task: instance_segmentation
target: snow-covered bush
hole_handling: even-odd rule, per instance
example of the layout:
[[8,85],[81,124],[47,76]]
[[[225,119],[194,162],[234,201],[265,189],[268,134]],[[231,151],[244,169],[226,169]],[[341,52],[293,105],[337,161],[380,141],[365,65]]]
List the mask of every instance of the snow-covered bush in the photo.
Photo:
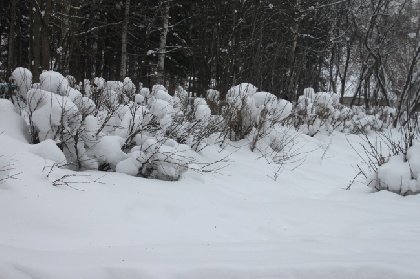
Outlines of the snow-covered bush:
[[145,100],[146,104],[151,97],[151,93],[149,89],[150,88],[142,88],[139,93],[139,95],[143,96],[144,102]]
[[268,163],[276,165],[276,169],[271,178],[275,180],[277,179],[281,171],[288,165],[295,167],[301,164],[305,157],[305,155],[300,151],[302,146],[299,140],[301,134],[292,126],[277,123],[271,128],[269,133],[259,139],[255,144],[255,148]]
[[168,136],[180,143],[188,145],[191,148],[196,151],[200,151],[201,150],[210,144],[209,138],[211,135],[219,133],[222,129],[223,125],[223,120],[221,116],[212,115],[207,99],[201,98],[189,98],[188,93],[181,86],[175,91],[175,95],[173,98],[173,104],[175,112],[173,119],[173,124],[167,131]]
[[353,126],[350,126],[350,132],[357,133],[361,131],[365,132],[374,131],[381,131],[391,126],[393,121],[393,117],[396,113],[396,109],[388,107],[378,107],[372,108],[366,111],[363,107],[353,107],[353,111],[354,113],[352,118]]
[[102,78],[94,78],[92,82],[84,80],[83,85],[84,95],[78,89],[83,88],[71,77],[66,78],[54,71],[42,72],[39,85],[33,85],[29,91],[22,93],[26,98],[26,110],[32,133],[40,142],[57,145],[57,149],[67,161],[66,165],[73,169],[97,169],[107,171],[115,171],[137,176],[167,180],[178,180],[183,172],[187,170],[199,150],[212,143],[215,139],[207,140],[221,129],[220,117],[213,117],[205,99],[190,100],[186,91],[182,88],[178,88],[174,97],[170,95],[166,88],[160,85],[153,86],[151,92],[146,88],[141,88],[139,94],[135,94],[135,86],[128,77],[123,82],[115,81],[106,81]]
[[126,96],[131,100],[134,96],[136,91],[136,87],[132,81],[129,77],[126,77],[124,80],[122,89],[122,93]]
[[[210,111],[204,99],[197,99],[192,106],[185,106],[181,104],[181,99],[185,100],[184,91],[178,89],[175,96],[171,96],[163,85],[153,86],[151,93],[147,88],[142,88],[135,98],[135,102],[130,102],[125,105],[121,104],[112,116],[108,117],[106,106],[99,110],[98,117],[98,126],[103,127],[98,135],[98,142],[91,153],[98,161],[100,168],[104,170],[112,170],[132,175],[168,180],[178,180],[183,172],[187,169],[191,159],[185,153],[194,153],[191,148],[198,150],[206,144],[205,139],[209,134],[206,130],[211,120]],[[188,114],[190,118],[185,117]]]
[[174,98],[174,108],[178,111],[182,112],[182,114],[187,114],[184,112],[187,112],[189,108],[190,102],[189,94],[188,93],[183,87],[179,86],[175,91]]
[[330,132],[334,130],[349,133],[359,133],[373,131],[380,131],[388,127],[392,124],[392,115],[395,115],[395,109],[384,107],[374,108],[367,111],[362,107],[354,106],[351,108],[344,106],[339,103],[339,95],[328,92],[320,92],[316,93],[312,88],[306,88],[302,96],[300,96],[293,114],[293,120],[296,128],[300,128],[303,133],[313,136],[320,131]]
[[[63,151],[67,159],[67,163],[72,167],[77,169],[84,168],[97,168],[97,164],[96,160],[87,154],[87,149],[96,143],[96,130],[92,131],[93,127],[86,125],[92,120],[88,116],[94,109],[93,101],[86,97],[73,99],[79,104],[77,106],[70,97],[60,95],[40,89],[31,89],[27,95],[27,101],[32,129],[32,133],[36,133],[39,141],[52,140],[56,142]],[[76,91],[73,96],[80,96]]]
[[223,109],[223,117],[225,121],[225,134],[232,140],[239,140],[248,137],[250,141],[250,146],[253,151],[258,141],[269,134],[274,127],[288,117],[292,111],[292,104],[285,100],[279,99],[274,95],[268,92],[257,92],[257,88],[251,84],[244,83],[233,87],[228,92],[226,98],[226,105]]
[[27,100],[28,106],[32,114],[32,120],[36,128],[38,128],[40,139],[41,141],[47,139],[56,139],[62,136],[60,130],[67,131],[77,129],[81,121],[81,117],[76,106],[70,98],[40,89],[31,89],[27,94]]
[[118,108],[120,104],[126,104],[134,98],[136,87],[129,78],[124,79],[124,83],[119,81],[106,81],[100,77],[95,77],[92,82],[85,80],[84,86],[85,92],[85,96],[93,100],[98,110],[107,110],[114,111]]
[[124,144],[124,138],[117,136],[103,136],[99,141],[94,148],[94,153],[99,162],[100,165],[109,164],[112,169],[115,169],[116,165],[121,161],[127,158],[127,156],[121,149]]
[[[367,185],[375,191],[386,190],[405,196],[405,195],[416,194],[420,193],[420,133],[417,122],[405,126],[401,126],[397,132],[398,138],[392,133],[392,128],[385,132],[376,132],[375,139],[371,133],[363,132],[359,135],[363,141],[361,144],[364,154],[358,154],[364,165],[358,166],[359,170],[358,175],[362,174],[366,179]],[[355,151],[357,152],[355,148],[350,144]],[[347,189],[350,189],[351,183]]]
[[266,92],[256,92],[253,97],[253,105],[251,105],[252,111],[251,115],[254,126],[249,136],[251,144],[251,150],[254,150],[258,141],[265,137],[270,135],[274,130],[278,124],[288,117],[292,111],[292,104],[286,100],[278,99],[273,94]]
[[340,108],[338,102],[338,95],[332,93],[324,92],[315,93],[312,88],[306,88],[302,96],[299,97],[294,114],[294,121],[295,127],[301,128],[303,133],[313,136],[321,130],[323,129],[330,131],[334,129],[334,123],[340,120],[340,116],[344,116],[340,112]]
[[182,173],[188,169],[188,164],[190,160],[184,152],[190,150],[188,146],[179,144],[173,140],[162,138],[151,137],[139,134],[136,137],[137,146],[133,148],[124,160],[120,160],[116,167],[116,171],[132,175],[137,175],[149,178],[155,178],[168,181],[174,181],[179,179]]
[[220,92],[217,90],[213,89],[209,89],[206,93],[206,100],[208,105],[212,112],[212,114],[220,114],[221,105],[220,98]]
[[67,75],[66,78],[68,82],[69,86],[73,88],[78,87],[77,82],[75,77],[70,75]]
[[145,106],[140,105],[136,103],[130,103],[124,107],[123,111],[125,112],[121,119],[121,122],[115,133],[124,139],[124,146],[131,146],[135,136],[145,130],[153,118],[153,116],[150,112],[148,108]]
[[245,138],[245,136],[251,132],[253,126],[252,121],[253,107],[253,101],[252,96],[257,92],[257,88],[253,85],[248,83],[243,83],[229,89],[226,96],[226,105],[223,109],[222,115],[225,120],[226,128],[226,134],[230,140],[239,140]]
[[407,155],[403,153],[389,157],[385,161],[382,165],[378,167],[376,172],[372,173],[368,178],[369,183],[369,187],[378,191],[382,190],[386,190],[403,195],[416,194],[420,193],[420,142],[415,141],[412,146],[407,149]]

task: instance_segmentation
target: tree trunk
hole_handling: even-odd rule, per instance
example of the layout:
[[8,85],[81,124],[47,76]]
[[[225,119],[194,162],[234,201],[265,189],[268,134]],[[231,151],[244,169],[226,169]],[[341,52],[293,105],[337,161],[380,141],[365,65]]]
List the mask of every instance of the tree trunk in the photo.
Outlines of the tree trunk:
[[[336,65],[335,61],[339,59],[336,56],[336,48],[338,48],[339,47],[335,45],[337,44],[333,44],[332,49],[331,47],[331,52],[329,68],[329,82],[330,84],[329,91],[331,91],[335,93],[337,93],[337,89],[335,76],[334,71],[334,66]],[[338,63],[340,62],[337,62],[337,66],[338,68]],[[339,51],[338,49],[337,52]]]
[[347,75],[349,66],[350,57],[351,53],[351,49],[349,45],[347,45],[346,50],[346,58],[345,63],[344,70],[343,74],[340,79],[341,81],[341,86],[340,99],[340,103],[343,104],[344,104],[344,97],[346,86]]
[[14,47],[15,30],[16,18],[16,10],[17,0],[12,0],[12,5],[11,18],[10,27],[9,44],[8,55],[7,74],[10,76],[11,72],[15,66]]
[[162,30],[160,36],[160,40],[158,56],[157,73],[157,83],[160,84],[164,85],[164,74],[165,68],[164,68],[166,49],[166,44],[168,31],[169,19],[169,11],[170,7],[168,2],[166,2],[163,6],[162,12],[163,20]]
[[42,69],[45,70],[49,70],[50,68],[49,60],[50,60],[49,48],[48,27],[51,16],[52,10],[52,0],[45,0],[45,7],[44,14],[40,13],[42,25],[41,32],[41,38],[42,46],[41,50],[42,58]]
[[125,11],[123,24],[122,29],[122,36],[121,55],[121,59],[120,76],[120,80],[124,80],[126,73],[127,51],[126,53],[127,45],[127,35],[129,18],[130,2],[130,0],[126,0],[125,7]]
[[294,83],[295,85],[296,69],[296,64],[297,48],[300,29],[300,17],[302,0],[297,0],[297,9],[295,13],[295,23],[293,29],[294,33],[292,46],[290,58],[290,65],[289,80],[287,88],[288,100],[293,101],[297,99],[297,96],[295,96],[295,88]]
[[[22,35],[22,24],[19,20],[19,22],[16,22],[16,27],[17,47],[17,54],[19,54],[15,57],[16,65],[22,66],[23,65],[23,61],[26,60],[23,55],[23,39],[21,33]],[[21,13],[20,9],[17,9],[16,12],[16,16],[17,18],[21,18]],[[27,27],[26,25],[25,28]]]
[[29,68],[33,75],[33,82],[39,82],[40,71],[41,53],[41,41],[40,34],[39,29],[40,31],[42,25],[40,16],[38,12],[39,7],[37,1],[32,1],[32,7],[30,7],[30,25],[29,48]]
[[70,42],[69,33],[70,27],[70,23],[69,19],[70,15],[70,2],[66,1],[62,1],[63,9],[63,14],[61,20],[61,32],[59,41],[59,45],[58,45],[61,49],[57,57],[57,62],[56,60],[57,66],[53,68],[66,75],[69,74],[69,62]]
[[98,77],[102,77],[103,75],[103,53],[103,48],[104,48],[103,44],[103,40],[99,40],[99,37],[96,41],[97,47],[97,49],[95,57],[96,60],[95,65],[95,76]]

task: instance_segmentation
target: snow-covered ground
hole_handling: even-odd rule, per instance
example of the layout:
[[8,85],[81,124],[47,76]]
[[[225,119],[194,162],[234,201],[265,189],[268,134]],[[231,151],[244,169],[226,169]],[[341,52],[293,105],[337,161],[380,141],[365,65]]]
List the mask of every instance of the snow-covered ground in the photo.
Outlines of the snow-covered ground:
[[[419,262],[420,258],[420,195],[403,197],[386,191],[372,193],[362,180],[356,181],[349,192],[344,190],[356,174],[356,164],[360,163],[360,158],[350,146],[347,139],[358,149],[359,136],[337,133],[312,137],[301,135],[297,147],[303,160],[287,165],[276,180],[272,179],[277,167],[249,150],[244,142],[236,142],[223,148],[209,147],[202,152],[202,160],[210,162],[229,156],[224,168],[216,173],[197,174],[189,169],[178,182],[166,182],[129,176],[118,173],[90,172],[75,172],[52,166],[52,162],[44,158],[55,156],[54,145],[44,143],[37,146],[28,145],[20,118],[14,114],[6,101],[0,99],[0,154],[11,159],[17,179],[10,179],[0,185],[0,278],[9,279],[39,278],[46,279],[69,278],[152,278],[212,279],[237,278],[319,278],[326,279],[349,278],[420,278]],[[63,181],[76,183],[63,185]]]

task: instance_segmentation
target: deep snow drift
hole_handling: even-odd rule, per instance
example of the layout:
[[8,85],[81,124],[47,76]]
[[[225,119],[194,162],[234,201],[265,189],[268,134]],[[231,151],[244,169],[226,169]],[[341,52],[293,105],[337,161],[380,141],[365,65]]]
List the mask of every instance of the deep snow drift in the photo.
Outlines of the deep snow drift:
[[358,136],[334,133],[330,136],[319,134],[314,137],[301,135],[296,146],[301,154],[301,161],[287,165],[275,182],[272,178],[278,166],[269,163],[257,153],[250,152],[247,143],[243,141],[233,143],[224,148],[208,147],[201,152],[202,159],[209,162],[229,156],[224,168],[216,173],[198,174],[189,169],[178,182],[166,182],[135,177],[119,173],[89,172],[74,172],[53,166],[53,160],[58,161],[55,143],[47,141],[33,146],[27,144],[28,135],[24,133],[24,124],[7,101],[0,99],[0,137],[1,155],[10,159],[11,174],[18,174],[15,180],[10,179],[0,185],[0,278],[11,279],[20,278],[188,278],[322,278],[326,279],[347,278],[420,278],[418,264],[420,257],[420,223],[418,217],[420,210],[420,195],[403,197],[386,191],[372,193],[363,181],[357,181],[349,191],[344,190],[357,173],[355,167],[361,161],[346,139],[356,147],[361,140]]

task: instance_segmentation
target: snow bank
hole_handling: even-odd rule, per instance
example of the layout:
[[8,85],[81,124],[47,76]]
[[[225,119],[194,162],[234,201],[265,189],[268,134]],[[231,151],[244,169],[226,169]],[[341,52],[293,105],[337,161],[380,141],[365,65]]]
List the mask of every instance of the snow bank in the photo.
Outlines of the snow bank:
[[[312,137],[301,135],[306,160],[298,169],[286,168],[276,181],[268,177],[275,167],[243,147],[244,142],[232,143],[221,150],[215,146],[203,151],[204,158],[211,160],[229,155],[230,163],[220,174],[187,172],[179,182],[172,183],[129,176],[118,173],[88,171],[81,173],[55,168],[48,178],[44,160],[31,154],[10,138],[0,136],[0,146],[16,153],[14,159],[17,172],[22,172],[17,180],[10,180],[0,186],[0,272],[2,277],[10,279],[33,278],[52,279],[93,278],[169,278],[202,279],[224,278],[351,279],[393,278],[416,279],[420,276],[418,265],[420,241],[418,235],[420,224],[413,218],[420,209],[419,196],[400,197],[386,192],[371,194],[363,183],[357,182],[350,191],[342,191],[354,176],[354,170],[349,166],[358,164],[359,160],[347,143],[348,138],[358,149],[359,137],[337,133],[332,138],[323,134]],[[133,151],[132,158],[142,158],[141,151]],[[59,178],[71,184],[52,185]],[[142,159],[136,160],[131,163],[147,163]]]

